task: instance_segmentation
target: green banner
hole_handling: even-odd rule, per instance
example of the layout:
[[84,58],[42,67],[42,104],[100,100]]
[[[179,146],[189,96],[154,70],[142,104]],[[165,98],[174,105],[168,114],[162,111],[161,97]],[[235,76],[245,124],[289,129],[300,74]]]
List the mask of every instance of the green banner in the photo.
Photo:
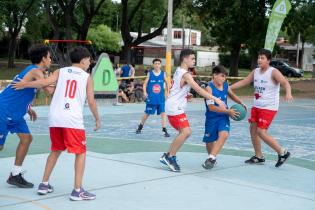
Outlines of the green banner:
[[99,57],[98,61],[95,67],[93,68],[92,73],[92,77],[94,81],[94,90],[96,93],[99,92],[113,92],[117,91],[118,87],[118,83],[110,60],[108,55],[106,53],[102,53]]
[[264,48],[269,50],[272,51],[273,51],[274,45],[278,36],[280,30],[284,19],[290,10],[291,9],[291,5],[289,1],[290,0],[277,0],[274,5],[272,11],[269,21],[266,37],[265,41],[265,45]]

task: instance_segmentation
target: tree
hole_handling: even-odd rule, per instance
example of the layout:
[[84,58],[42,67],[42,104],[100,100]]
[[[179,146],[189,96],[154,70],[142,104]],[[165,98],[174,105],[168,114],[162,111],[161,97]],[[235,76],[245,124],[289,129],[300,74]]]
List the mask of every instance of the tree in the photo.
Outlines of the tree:
[[[131,47],[136,46],[161,34],[163,29],[167,26],[167,18],[166,1],[164,0],[149,1],[139,0],[137,2],[133,1],[129,4],[128,0],[122,0],[121,3],[122,8],[121,17],[121,33],[124,44],[123,53],[124,51],[124,58],[127,62],[131,62]],[[154,21],[158,21],[158,25],[156,29],[144,35],[143,34],[144,28],[155,27]],[[181,0],[174,0],[173,10],[177,9],[181,1]],[[134,39],[131,35],[132,30],[138,31],[138,36]],[[151,15],[155,13],[157,15]]]
[[95,28],[91,28],[88,33],[88,39],[93,41],[94,46],[96,46],[96,49],[99,51],[104,51],[119,52],[121,49],[120,43],[121,41],[121,36],[119,33],[115,32],[112,31],[108,26],[104,25],[100,25]]
[[25,24],[27,20],[27,15],[35,4],[37,0],[3,0],[1,1],[0,2],[0,11],[3,16],[5,25],[8,29],[9,40],[8,59],[8,68],[14,68],[14,62],[16,49],[18,42],[18,37],[20,34],[22,28]]
[[[298,36],[300,33],[300,39],[302,44],[301,55],[303,55],[299,58],[303,58],[304,48],[306,42],[311,42],[315,43],[315,36],[314,32],[315,24],[315,17],[314,13],[315,9],[315,3],[314,1],[310,1],[300,5],[292,11],[289,18],[286,23],[286,31],[289,36],[289,39],[290,43],[297,43]],[[303,64],[302,63],[303,59],[299,61],[300,68]]]
[[74,17],[74,23],[77,33],[77,39],[81,40],[85,40],[87,36],[89,28],[93,19],[95,15],[97,15],[102,6],[106,0],[101,0],[97,1],[93,0],[81,0],[80,5],[80,6],[82,9],[82,13],[79,14],[83,14],[83,20],[81,20],[81,25],[78,21],[78,17],[77,19],[75,15]]

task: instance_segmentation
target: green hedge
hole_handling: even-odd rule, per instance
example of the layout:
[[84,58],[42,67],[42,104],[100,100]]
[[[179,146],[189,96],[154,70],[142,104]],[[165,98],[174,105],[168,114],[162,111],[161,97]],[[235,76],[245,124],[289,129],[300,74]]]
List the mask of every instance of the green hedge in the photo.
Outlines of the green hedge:
[[[251,65],[251,56],[247,54],[241,54],[240,56],[238,68],[239,66],[239,68],[250,69]],[[219,56],[220,64],[223,65],[228,68],[230,67],[230,59],[231,55],[229,54],[219,54]]]

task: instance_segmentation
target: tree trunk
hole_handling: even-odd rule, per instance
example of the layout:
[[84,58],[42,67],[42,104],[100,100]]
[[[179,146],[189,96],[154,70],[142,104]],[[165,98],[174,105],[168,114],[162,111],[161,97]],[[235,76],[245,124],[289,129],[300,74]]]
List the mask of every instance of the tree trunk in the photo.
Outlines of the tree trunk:
[[125,43],[123,49],[123,53],[125,62],[129,64],[131,64],[131,48],[130,44]]
[[299,67],[297,67],[303,69],[303,59],[304,53],[305,43],[303,40],[302,45],[302,47],[300,56],[299,60],[300,58]]
[[15,35],[11,35],[9,42],[8,57],[8,68],[14,68],[15,66],[14,61],[16,52],[17,42],[17,36]]
[[230,67],[230,72],[229,76],[238,76],[238,66],[240,55],[241,46],[239,45],[234,45],[233,49],[231,50]]

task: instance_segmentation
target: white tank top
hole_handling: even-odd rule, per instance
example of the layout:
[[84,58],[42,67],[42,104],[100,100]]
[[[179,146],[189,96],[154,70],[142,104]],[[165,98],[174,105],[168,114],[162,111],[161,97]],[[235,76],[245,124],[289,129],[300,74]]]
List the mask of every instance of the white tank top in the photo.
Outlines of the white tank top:
[[51,102],[49,114],[49,127],[60,127],[67,128],[84,129],[83,118],[83,109],[86,98],[86,92],[87,82],[89,74],[83,70],[77,67],[70,67],[60,68],[59,75],[55,91]]
[[166,106],[166,114],[172,116],[181,114],[185,112],[185,108],[187,105],[187,96],[190,91],[191,87],[187,84],[185,84],[182,88],[180,85],[182,78],[185,73],[188,73],[188,71],[179,67],[178,67],[173,76],[172,86],[170,90],[170,94],[166,100],[165,108]]
[[272,73],[274,69],[275,68],[269,67],[265,72],[261,72],[260,68],[256,68],[254,74],[254,87],[255,91],[254,100],[254,107],[271,110],[278,110],[279,104],[279,98],[280,84],[274,84],[274,82],[272,78]]

